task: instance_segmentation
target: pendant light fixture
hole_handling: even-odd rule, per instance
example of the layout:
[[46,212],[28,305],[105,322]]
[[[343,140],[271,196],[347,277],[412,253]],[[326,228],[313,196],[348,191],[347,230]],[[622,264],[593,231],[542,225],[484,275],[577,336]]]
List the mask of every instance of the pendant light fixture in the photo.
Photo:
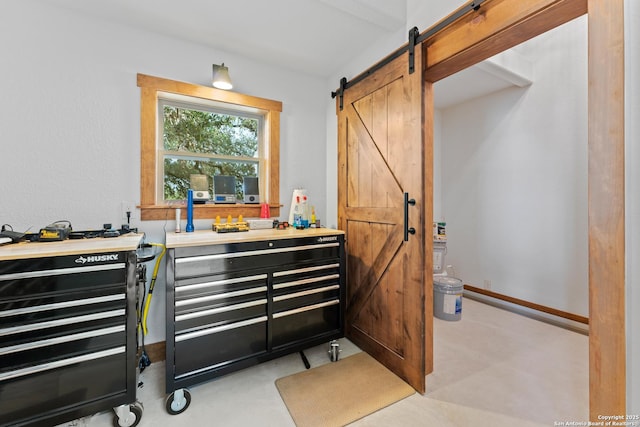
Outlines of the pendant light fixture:
[[228,67],[224,66],[224,62],[221,65],[213,64],[213,74],[212,83],[213,87],[220,89],[226,90],[230,90],[233,86],[229,76]]

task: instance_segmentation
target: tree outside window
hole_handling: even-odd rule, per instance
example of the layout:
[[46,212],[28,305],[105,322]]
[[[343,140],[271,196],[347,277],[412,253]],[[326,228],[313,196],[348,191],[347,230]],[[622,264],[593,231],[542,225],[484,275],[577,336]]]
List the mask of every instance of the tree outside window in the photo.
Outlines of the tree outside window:
[[161,103],[163,128],[162,152],[164,169],[163,195],[164,201],[184,200],[190,187],[190,175],[195,174],[207,175],[210,195],[214,193],[212,175],[229,175],[236,177],[236,194],[238,199],[242,200],[242,181],[245,176],[259,176],[260,146],[262,123],[262,118],[258,116],[242,115],[205,109],[197,106],[183,105],[166,101]]

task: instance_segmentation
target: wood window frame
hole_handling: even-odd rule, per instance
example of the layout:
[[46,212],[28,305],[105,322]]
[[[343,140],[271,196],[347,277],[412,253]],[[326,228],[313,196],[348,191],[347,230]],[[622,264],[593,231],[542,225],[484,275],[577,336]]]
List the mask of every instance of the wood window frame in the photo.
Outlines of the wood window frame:
[[[141,74],[137,74],[137,84],[141,91],[141,143],[140,200],[141,220],[163,220],[175,218],[175,208],[186,206],[184,202],[167,204],[157,202],[157,167],[158,99],[164,93],[204,99],[259,110],[265,121],[265,137],[267,138],[266,169],[264,176],[268,177],[268,201],[271,215],[277,217],[280,213],[279,189],[280,149],[280,114],[282,110],[281,102],[208,87]],[[238,203],[221,205],[210,204],[194,205],[193,215],[195,219],[212,219],[219,215],[223,217],[230,215],[237,218],[240,214],[245,217],[260,217],[260,205],[251,205]],[[182,214],[186,219],[186,210]]]

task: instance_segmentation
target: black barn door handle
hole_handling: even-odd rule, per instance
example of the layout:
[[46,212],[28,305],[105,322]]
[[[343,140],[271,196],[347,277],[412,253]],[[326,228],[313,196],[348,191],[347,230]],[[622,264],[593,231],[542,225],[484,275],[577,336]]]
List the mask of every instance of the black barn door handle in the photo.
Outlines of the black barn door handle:
[[404,195],[404,241],[408,241],[409,234],[415,234],[416,232],[415,227],[408,227],[409,219],[409,214],[408,209],[409,205],[415,206],[416,202],[415,199],[409,199],[409,194],[405,192]]

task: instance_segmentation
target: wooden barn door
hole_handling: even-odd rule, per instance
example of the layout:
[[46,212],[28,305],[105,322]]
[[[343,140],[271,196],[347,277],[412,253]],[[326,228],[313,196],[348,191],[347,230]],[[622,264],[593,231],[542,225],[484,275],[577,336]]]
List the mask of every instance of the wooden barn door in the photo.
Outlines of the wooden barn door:
[[425,260],[424,193],[423,118],[421,49],[415,49],[415,73],[409,73],[407,54],[402,55],[343,91],[342,108],[337,107],[339,140],[339,195],[338,212],[340,228],[346,232],[347,268],[346,337],[374,357],[421,393],[425,392]]

